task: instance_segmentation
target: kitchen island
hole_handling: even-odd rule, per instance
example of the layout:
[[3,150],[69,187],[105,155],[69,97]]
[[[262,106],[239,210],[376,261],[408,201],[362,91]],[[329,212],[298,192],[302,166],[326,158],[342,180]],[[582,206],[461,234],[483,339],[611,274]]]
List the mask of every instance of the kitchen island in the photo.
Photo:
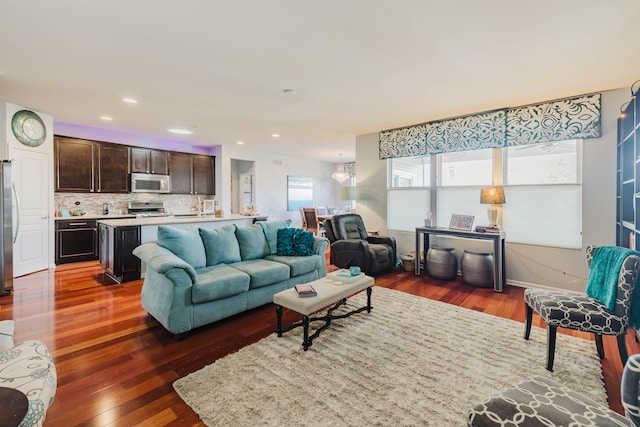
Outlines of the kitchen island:
[[99,233],[100,263],[109,277],[118,283],[144,278],[145,266],[141,264],[140,260],[132,254],[133,249],[143,243],[157,240],[157,230],[159,225],[168,225],[180,228],[200,227],[205,228],[216,228],[231,224],[241,227],[252,224],[258,219],[267,219],[261,215],[254,215],[248,216],[237,214],[232,214],[221,217],[217,217],[213,215],[195,214],[187,215],[141,217],[98,220]]

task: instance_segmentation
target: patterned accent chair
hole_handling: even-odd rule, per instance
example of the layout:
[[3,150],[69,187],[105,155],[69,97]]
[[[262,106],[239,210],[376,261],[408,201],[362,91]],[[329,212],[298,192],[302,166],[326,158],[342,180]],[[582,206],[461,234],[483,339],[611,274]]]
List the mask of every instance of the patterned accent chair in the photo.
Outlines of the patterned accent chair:
[[[14,345],[13,339],[14,335],[14,320],[0,321],[0,387],[7,387],[15,389],[21,392],[27,397],[28,403],[27,414],[20,423],[20,427],[35,426],[42,426],[44,422],[46,411],[52,403],[55,395],[57,383],[57,375],[53,360],[44,343],[35,340],[27,341]],[[2,402],[0,402],[0,411],[3,411]]]
[[[602,335],[613,335],[617,337],[618,347],[622,364],[626,363],[628,357],[625,341],[626,332],[629,326],[629,314],[633,294],[640,269],[640,257],[630,254],[624,261],[619,273],[615,306],[612,311],[599,301],[584,294],[556,290],[526,289],[524,295],[526,306],[525,331],[524,338],[528,340],[530,335],[533,311],[537,312],[546,323],[548,331],[547,356],[547,370],[553,371],[556,336],[557,327],[586,331],[594,334],[597,352],[600,358],[604,358],[604,350],[602,342]],[[586,252],[586,260],[590,267],[595,247],[589,246]]]
[[356,214],[338,214],[329,219],[325,220],[325,231],[330,243],[330,263],[340,268],[347,268],[358,265],[365,274],[372,275],[392,269],[397,265],[397,258],[396,241],[394,237],[368,235],[361,216]]
[[525,380],[478,404],[468,411],[467,418],[468,426],[476,427],[519,426],[586,426],[600,427],[615,426],[640,426],[640,412],[638,391],[640,382],[640,353],[630,357],[625,366],[621,383],[621,395],[626,418],[604,406],[546,377],[538,376]]

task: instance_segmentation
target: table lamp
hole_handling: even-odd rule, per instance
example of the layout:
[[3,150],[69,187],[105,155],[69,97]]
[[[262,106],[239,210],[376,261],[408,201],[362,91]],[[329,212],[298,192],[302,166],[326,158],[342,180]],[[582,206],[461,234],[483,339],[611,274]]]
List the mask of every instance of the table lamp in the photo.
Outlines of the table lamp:
[[498,209],[496,205],[500,205],[505,203],[505,197],[504,192],[502,187],[490,187],[488,188],[482,188],[480,196],[480,204],[489,204],[493,205],[488,209],[488,216],[491,226],[497,226]]

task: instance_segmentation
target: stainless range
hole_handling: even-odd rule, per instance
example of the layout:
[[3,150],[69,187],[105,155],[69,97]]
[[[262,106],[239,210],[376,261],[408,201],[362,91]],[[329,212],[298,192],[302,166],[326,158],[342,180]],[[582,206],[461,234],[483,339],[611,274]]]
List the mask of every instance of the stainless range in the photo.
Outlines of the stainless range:
[[165,217],[172,216],[172,214],[165,211],[164,202],[128,202],[128,214],[135,214],[137,218],[156,217]]

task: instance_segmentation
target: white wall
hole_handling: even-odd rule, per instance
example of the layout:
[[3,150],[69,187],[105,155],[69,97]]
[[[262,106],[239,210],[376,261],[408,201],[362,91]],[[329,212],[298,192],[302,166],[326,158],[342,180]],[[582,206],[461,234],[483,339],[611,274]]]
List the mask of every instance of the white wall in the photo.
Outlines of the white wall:
[[337,182],[330,177],[335,168],[336,164],[291,156],[284,156],[250,150],[243,146],[222,147],[217,159],[220,163],[216,165],[217,171],[221,171],[220,176],[216,176],[216,198],[221,202],[223,211],[227,213],[231,211],[231,160],[255,161],[255,192],[256,208],[259,214],[268,215],[270,219],[291,219],[293,226],[301,227],[301,219],[299,211],[287,211],[287,175],[296,175],[311,176],[313,180],[313,197],[315,206],[335,206],[340,204],[337,198]]
[[[588,271],[584,258],[585,247],[589,245],[615,245],[617,119],[620,113],[619,107],[630,99],[628,88],[602,92],[602,137],[584,140],[583,149],[583,249],[575,250],[507,243],[506,264],[508,283],[526,286],[540,286],[576,290],[583,290]],[[356,136],[356,162],[358,195],[363,195],[357,203],[357,212],[362,215],[368,228],[386,229],[386,160],[378,160],[378,133]],[[398,240],[399,253],[403,254],[415,249],[415,233],[393,233]],[[482,242],[456,239],[448,239],[445,244],[455,247],[459,256],[465,248],[484,247]],[[553,207],[549,208],[549,214],[553,213]]]

